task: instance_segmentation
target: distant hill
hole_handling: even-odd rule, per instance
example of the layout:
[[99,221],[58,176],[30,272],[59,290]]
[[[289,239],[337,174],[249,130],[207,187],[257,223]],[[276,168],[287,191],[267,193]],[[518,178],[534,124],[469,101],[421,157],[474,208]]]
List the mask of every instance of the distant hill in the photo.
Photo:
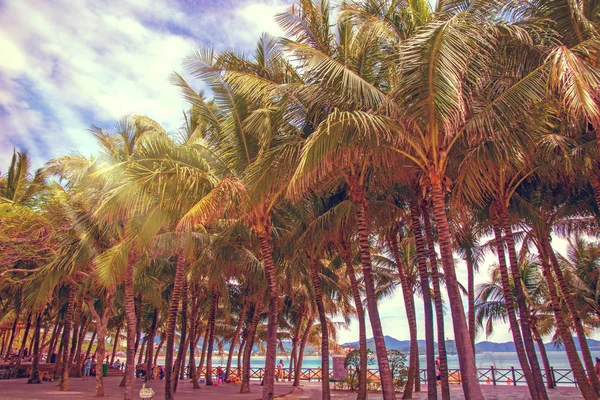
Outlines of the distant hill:
[[[486,341],[482,341],[475,345],[477,352],[516,352],[515,347],[513,342],[499,343],[492,342]],[[600,341],[588,338],[587,341],[591,351],[600,351]],[[564,346],[560,345],[557,346],[551,343],[545,343],[546,351],[564,351]],[[576,348],[580,351],[579,341],[575,338],[574,339]]]
[[475,344],[475,348],[477,352],[516,352],[514,342],[499,343],[487,341],[483,341]]
[[[410,340],[399,340],[390,336],[384,336],[384,341],[386,345],[386,348],[399,350],[404,353],[408,353],[410,348]],[[341,347],[346,348],[350,348],[355,349],[359,348],[359,341],[355,342],[351,342],[342,344]],[[418,340],[419,352],[424,353],[425,352],[426,344],[425,340]],[[369,338],[371,339],[367,339],[367,347],[375,353],[375,346],[373,338]],[[437,348],[437,341],[436,346]]]
[[[488,341],[482,341],[475,344],[475,348],[477,353],[486,352],[516,352],[515,347],[513,342],[500,343]],[[384,340],[387,348],[400,350],[405,353],[409,353],[410,344],[410,340],[399,340],[390,336],[384,336]],[[600,351],[600,341],[592,339],[587,339],[591,351]],[[557,346],[551,343],[545,343],[546,351],[564,351],[563,345]],[[454,340],[446,340],[446,346],[449,354],[453,354],[456,350]],[[359,342],[350,342],[340,345],[345,348],[359,348]],[[420,353],[425,353],[425,340],[418,340],[419,350]],[[375,348],[373,338],[367,340],[367,347],[375,353]],[[580,350],[578,339],[574,338],[577,350]],[[437,341],[435,345],[437,352]]]

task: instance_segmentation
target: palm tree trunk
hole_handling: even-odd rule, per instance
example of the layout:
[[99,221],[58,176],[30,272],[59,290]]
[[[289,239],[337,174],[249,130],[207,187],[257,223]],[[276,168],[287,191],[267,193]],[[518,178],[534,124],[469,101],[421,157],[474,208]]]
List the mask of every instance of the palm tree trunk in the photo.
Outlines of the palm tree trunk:
[[69,360],[69,345],[71,326],[73,317],[74,309],[74,302],[76,287],[74,284],[70,284],[69,287],[67,311],[65,318],[65,324],[63,334],[63,354],[62,358],[63,362],[62,367],[62,376],[60,384],[60,391],[68,391],[68,383],[70,363]]
[[532,316],[532,320],[530,324],[532,331],[533,336],[537,344],[544,368],[546,376],[547,386],[549,390],[555,388],[554,382],[552,378],[552,372],[546,350],[541,336],[537,328],[536,321],[535,317]]
[[528,387],[532,399],[541,399],[540,395],[530,367],[523,343],[519,326],[515,313],[515,307],[510,283],[508,273],[500,223],[498,216],[493,206],[490,210],[492,215],[492,223],[495,236],[495,243],[498,256],[502,286],[507,315],[508,317],[517,355],[523,371]]
[[207,345],[206,366],[206,386],[213,386],[212,373],[212,358],[214,342],[214,334],[216,321],[216,317],[218,305],[218,301],[219,297],[215,290],[217,289],[212,289],[209,316],[207,327],[208,341]]
[[[189,376],[192,381],[194,389],[201,389],[198,381],[198,369],[196,368],[195,353],[196,348],[198,344],[198,340],[195,334],[194,334],[190,341],[189,369]],[[195,328],[194,330],[191,332],[195,332]]]
[[438,267],[437,257],[431,224],[431,221],[428,209],[428,205],[425,201],[422,206],[425,235],[427,243],[432,282],[434,291],[434,301],[437,327],[438,343],[438,355],[440,362],[441,388],[442,400],[450,400],[450,391],[448,379],[448,368],[447,355],[445,341],[445,334],[443,308],[442,297],[440,287]]
[[[548,400],[548,396],[544,385],[539,363],[535,350],[534,340],[531,334],[530,319],[529,309],[526,303],[526,298],[522,284],[515,284],[518,309],[521,325],[525,349],[531,368],[533,376],[533,381],[536,385],[541,400]],[[514,283],[522,282],[520,274],[516,249],[512,232],[512,228],[508,216],[508,212],[501,203],[499,211],[499,216],[504,232],[508,253],[511,273]]]
[[153,364],[152,362],[153,358],[154,344],[154,339],[156,335],[156,329],[158,321],[158,308],[155,307],[153,313],[152,322],[148,334],[149,340],[148,338],[148,343],[146,351],[146,368],[145,381],[148,382],[151,377]]
[[600,381],[595,371],[593,362],[580,315],[575,304],[569,288],[555,253],[551,246],[549,236],[543,237],[550,262],[564,300],[571,315],[580,347],[581,355],[591,384],[593,389],[600,396]]
[[165,400],[172,400],[173,398],[174,379],[173,372],[173,359],[176,324],[184,278],[184,274],[186,265],[183,249],[180,249],[178,253],[173,290],[172,289],[167,325],[166,337],[167,345],[165,361]]
[[26,325],[21,344],[21,346],[17,354],[17,359],[14,367],[12,373],[12,378],[17,378],[21,363],[24,354],[24,350],[26,346],[28,335],[30,329],[31,323],[31,311],[28,315]]
[[277,336],[279,289],[277,278],[277,271],[273,261],[272,250],[272,246],[270,234],[265,229],[258,232],[260,243],[261,253],[268,285],[268,296],[269,300],[267,332],[267,347],[265,361],[264,383],[263,390],[263,400],[272,400],[274,397],[274,381],[277,344],[278,341]]
[[319,319],[321,327],[321,350],[322,388],[321,395],[323,400],[330,400],[331,396],[330,390],[329,373],[329,339],[326,315],[323,300],[323,295],[321,286],[321,282],[318,271],[317,260],[316,260],[309,256],[310,269],[317,308],[319,315]]
[[472,254],[471,249],[466,249],[466,255],[465,259],[467,266],[468,284],[467,282],[468,298],[468,322],[469,332],[473,349],[475,350],[475,332],[476,328],[475,323],[475,309],[474,300],[475,296],[474,277],[474,265],[475,265]]
[[8,332],[6,329],[2,329],[1,332],[2,332],[1,334],[2,340],[0,348],[0,355],[2,355],[2,357],[5,353],[5,348],[7,336],[7,332]]
[[81,358],[82,354],[82,348],[86,333],[87,333],[87,319],[85,316],[82,320],[81,325],[79,329],[74,360],[77,366],[78,366],[77,371],[75,377],[82,377],[82,370],[81,368],[83,361]]
[[546,247],[543,243],[538,243],[538,249],[540,256],[543,271],[543,275],[547,283],[556,322],[556,327],[563,341],[563,343],[574,377],[577,382],[581,393],[586,400],[596,399],[598,398],[586,375],[586,373],[582,365],[572,337],[563,317],[557,290],[549,263]]
[[87,304],[90,311],[96,322],[97,341],[96,356],[97,367],[96,368],[95,391],[96,396],[100,397],[105,395],[103,375],[101,368],[105,358],[106,349],[105,344],[106,333],[109,319],[112,311],[113,295],[109,293],[106,297],[106,303],[103,311],[101,315],[96,311],[92,300],[88,300]]
[[232,339],[230,349],[228,354],[227,367],[226,365],[225,376],[227,380],[229,377],[232,362],[233,354],[236,344],[239,340],[240,335],[245,319],[248,306],[248,302],[247,297],[243,304],[238,323]]
[[[71,364],[75,361],[75,357],[79,348],[79,338],[83,323],[85,322],[81,312],[82,306],[82,301],[80,298],[75,305],[74,310],[73,333],[72,337],[72,341],[69,356],[69,363]],[[76,377],[81,377],[80,375]]]
[[415,366],[418,361],[418,348],[417,335],[416,314],[412,291],[409,285],[405,267],[400,255],[398,244],[397,233],[394,232],[388,239],[388,244],[394,256],[396,263],[401,284],[407,319],[409,326],[410,345],[409,360],[409,366],[407,379],[402,399],[412,399],[414,381],[418,378],[418,371]]
[[143,308],[142,296],[143,295],[139,294],[134,297],[135,310],[136,314],[136,332],[135,336],[134,355],[134,359],[138,352],[139,346],[141,342],[142,330],[142,323],[141,325],[142,320]]
[[247,330],[244,330],[244,334],[239,348],[238,350],[237,361],[237,374],[241,381],[242,367],[242,357],[245,346],[247,341],[246,338],[247,334]]
[[30,340],[29,342],[29,346],[27,348],[29,349],[29,353],[27,354],[32,354],[33,344],[34,346],[35,335],[32,335]]
[[[187,334],[186,340],[183,349],[183,353],[181,359],[181,361],[179,367],[179,380],[181,380],[185,379],[186,375],[185,366],[185,362],[187,355],[187,350],[190,343],[191,339],[189,334]],[[175,388],[176,390],[178,380],[176,380],[176,384]]]
[[208,342],[208,338],[209,332],[207,327],[204,332],[203,344],[200,357],[199,370],[201,371],[205,366],[206,350]]
[[175,363],[173,381],[173,393],[176,393],[181,367],[182,363],[185,358],[185,353],[187,337],[187,323],[188,285],[187,280],[184,276],[182,283],[181,310],[181,328],[179,346],[177,357]]
[[113,346],[110,364],[113,365],[115,360],[115,357],[118,346],[118,341],[122,325],[120,323],[117,327],[116,333],[115,334],[115,338]]
[[433,176],[432,183],[432,192],[433,208],[437,229],[442,262],[452,317],[455,341],[457,349],[463,389],[466,398],[473,400],[483,400],[483,394],[477,379],[477,373],[473,348],[470,344],[470,338],[454,266],[450,232],[446,212],[441,180],[439,176]]
[[60,338],[59,336],[60,341],[58,345],[58,349],[55,366],[54,365],[53,375],[54,379],[59,377],[59,368],[61,364],[63,350],[64,344],[62,338],[63,333],[64,335],[64,325],[63,323],[63,328],[61,332],[60,333]]
[[146,334],[141,342],[141,346],[140,350],[137,355],[138,359],[137,360],[137,365],[142,364],[142,361],[145,354],[146,346],[147,343],[149,338]]
[[105,341],[106,337],[106,333],[110,312],[110,311],[105,309],[101,318],[96,318],[97,324],[97,336],[96,359],[95,393],[95,395],[99,397],[103,397],[105,393],[104,386],[103,371],[99,368],[104,362],[106,350]]
[[163,336],[162,336],[158,346],[154,355],[153,364],[157,365],[157,361],[163,346],[165,341],[165,337]]
[[34,332],[34,339],[32,363],[32,371],[27,383],[31,384],[42,383],[39,375],[40,349],[40,338],[41,324],[42,314],[38,313],[36,316],[36,322]]
[[[91,351],[95,340],[97,335],[97,330],[98,329],[94,330],[91,338],[86,351],[85,358],[86,359],[90,357]],[[100,361],[103,363],[104,363],[104,359],[100,360],[98,361]]]
[[[43,353],[43,349],[47,346],[49,342],[46,341],[50,328],[52,322],[48,321],[43,325],[44,332],[40,339],[40,354]],[[1,351],[0,354],[2,354]]]
[[198,342],[199,335],[198,328],[198,305],[199,301],[198,296],[198,283],[193,281],[191,289],[191,300],[192,304],[191,308],[190,325],[190,337],[189,360],[189,376],[192,381],[194,389],[200,389],[198,378],[198,372],[196,368],[195,354]]
[[58,321],[58,317],[57,316],[57,321],[54,326],[53,331],[51,335],[48,351],[48,354],[46,362],[50,362],[50,357],[54,354],[56,345],[58,341],[58,339],[62,330],[62,323]]
[[[600,177],[596,174],[592,173],[591,179],[590,180],[593,191],[594,197],[596,204],[599,210],[600,208]],[[600,134],[596,133],[597,137],[600,138]],[[600,140],[599,142],[599,146],[598,150],[600,151]]]
[[240,393],[246,393],[250,392],[250,371],[252,350],[253,346],[257,327],[260,320],[260,315],[262,311],[262,302],[260,296],[257,296],[257,299],[254,305],[254,310],[251,323],[249,329],[244,352],[242,379]]
[[384,400],[395,400],[395,395],[393,379],[388,359],[381,322],[377,305],[377,298],[372,271],[371,257],[369,239],[369,234],[365,212],[366,204],[364,187],[355,184],[351,186],[351,193],[352,201],[358,206],[357,215],[357,223],[360,253],[363,272],[363,277],[366,294],[367,307],[372,329],[376,352],[382,389]]
[[307,342],[314,323],[314,315],[310,314],[307,319],[307,325],[305,330],[302,336],[298,353],[298,357],[294,373],[294,381],[293,386],[299,386],[303,359],[305,348]]
[[[410,202],[411,222],[413,232],[415,239],[415,243],[417,254],[417,259],[421,289],[424,305],[425,334],[426,342],[426,359],[427,387],[428,385],[427,396],[428,400],[437,400],[437,394],[436,374],[434,360],[433,309],[431,302],[429,280],[429,275],[426,263],[425,254],[425,247],[420,219],[420,214],[417,202],[415,196],[411,196]],[[416,193],[416,190],[412,192]]]
[[14,320],[12,329],[10,332],[10,340],[8,341],[8,345],[6,348],[6,352],[4,355],[4,361],[8,361],[8,356],[9,356],[12,349],[13,343],[15,340],[15,335],[17,331],[17,325],[19,321],[19,316],[17,315]]
[[125,387],[124,394],[124,400],[134,400],[134,394],[135,352],[135,343],[137,331],[137,323],[135,303],[133,275],[134,260],[134,256],[130,255],[128,264],[126,268],[124,283],[124,299],[125,313],[127,328],[127,340],[125,373],[121,384]]
[[[351,289],[357,314],[357,318],[359,326],[359,348],[360,358],[358,383],[357,400],[365,400],[367,397],[367,370],[368,354],[365,315],[359,288],[352,262],[352,256],[349,245],[345,242],[340,242],[340,248],[346,267],[346,272],[349,278],[351,285]],[[409,374],[409,381],[410,379],[410,372]]]
[[303,325],[304,315],[304,308],[302,308],[300,314],[299,318],[296,320],[296,324],[294,332],[292,339],[292,346],[289,365],[288,381],[292,381],[293,370],[295,366],[297,358],[298,347],[302,325]]
[[[414,391],[416,392],[420,392],[421,390],[420,368],[419,353],[418,340],[416,346],[416,351],[415,366],[416,374],[414,382]],[[411,350],[412,352],[412,348],[411,346]]]

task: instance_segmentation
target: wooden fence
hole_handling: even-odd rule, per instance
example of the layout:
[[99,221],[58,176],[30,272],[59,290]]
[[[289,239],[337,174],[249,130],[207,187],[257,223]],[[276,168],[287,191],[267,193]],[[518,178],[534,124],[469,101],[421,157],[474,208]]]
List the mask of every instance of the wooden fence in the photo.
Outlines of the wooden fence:
[[[517,386],[526,384],[524,375],[521,369],[513,368],[497,368],[491,366],[487,369],[478,369],[478,380],[481,384],[498,385],[506,385]],[[556,386],[577,386],[577,383],[573,376],[571,369],[555,369],[551,367],[551,376],[547,377],[544,370],[542,376],[545,382],[549,377]],[[322,377],[322,372],[321,368],[302,368],[300,371],[300,380],[305,381],[321,381]],[[449,384],[461,384],[461,375],[459,369],[448,369]],[[264,376],[264,368],[257,367],[255,368],[250,368],[250,380],[262,380]],[[375,382],[379,381],[379,373],[378,369],[369,369],[367,372],[367,380]],[[282,371],[280,379],[287,380],[294,380],[294,371],[287,368]],[[427,375],[425,369],[420,369],[420,376],[421,382],[427,383]],[[238,368],[231,368],[230,377],[240,376]],[[207,371],[203,367],[198,376],[204,377]],[[333,380],[333,371],[330,369],[329,378]],[[217,368],[211,368],[215,377]]]

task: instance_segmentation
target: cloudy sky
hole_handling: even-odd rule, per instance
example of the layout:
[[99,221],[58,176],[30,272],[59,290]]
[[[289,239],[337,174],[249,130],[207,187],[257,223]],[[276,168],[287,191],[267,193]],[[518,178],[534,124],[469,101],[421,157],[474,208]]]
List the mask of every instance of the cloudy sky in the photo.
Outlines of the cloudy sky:
[[[177,89],[168,82],[173,70],[182,73],[182,58],[199,48],[233,49],[251,53],[260,34],[265,31],[275,36],[282,34],[272,17],[290,6],[291,0],[205,0],[201,1],[133,0],[52,0],[0,0],[0,171],[6,171],[14,148],[30,153],[37,168],[50,158],[73,153],[89,156],[95,152],[95,146],[87,129],[92,125],[110,129],[121,116],[132,113],[146,114],[173,132],[180,126],[182,113],[186,106]],[[400,339],[408,339],[408,329],[400,291],[394,297],[383,302],[380,307],[384,333]],[[339,342],[358,340],[357,324],[353,323],[350,330],[340,332]],[[498,341],[509,341],[511,337],[506,325],[500,325],[492,339]],[[466,269],[459,263],[457,270],[459,279],[466,284]],[[487,280],[489,261],[482,268],[477,281]],[[453,338],[451,320],[446,321],[447,337]],[[417,302],[418,318],[422,321],[422,303]],[[418,336],[423,337],[422,325]]]
[[75,152],[91,155],[95,147],[86,129],[93,124],[108,129],[123,115],[131,113],[147,114],[172,131],[179,126],[185,105],[176,88],[168,82],[173,70],[182,73],[182,59],[197,48],[208,47],[252,52],[255,42],[263,31],[279,36],[281,32],[272,17],[289,6],[276,0],[205,0],[201,1],[133,0],[52,0],[0,0],[0,171],[7,168],[13,148],[29,151],[37,168],[50,158]]

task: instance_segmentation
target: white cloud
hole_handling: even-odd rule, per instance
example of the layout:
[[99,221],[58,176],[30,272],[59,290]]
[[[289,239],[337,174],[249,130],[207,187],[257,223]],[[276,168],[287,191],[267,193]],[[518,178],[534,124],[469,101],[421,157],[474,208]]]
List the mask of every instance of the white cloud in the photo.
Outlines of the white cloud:
[[222,49],[226,47],[249,50],[264,29],[277,36],[280,32],[273,21],[274,14],[284,9],[275,2],[250,4],[244,2],[220,5],[198,4],[185,9],[182,5],[166,1],[149,2],[134,0],[119,2],[71,1],[43,2],[10,0],[0,5],[0,121],[0,169],[9,163],[13,146],[29,150],[37,168],[49,158],[77,151],[88,155],[93,152],[94,144],[86,130],[93,123],[111,128],[113,121],[128,113],[146,114],[173,132],[181,123],[181,111],[187,107],[176,88],[169,83],[172,71],[182,72],[181,63],[184,57],[199,47],[212,46]]

